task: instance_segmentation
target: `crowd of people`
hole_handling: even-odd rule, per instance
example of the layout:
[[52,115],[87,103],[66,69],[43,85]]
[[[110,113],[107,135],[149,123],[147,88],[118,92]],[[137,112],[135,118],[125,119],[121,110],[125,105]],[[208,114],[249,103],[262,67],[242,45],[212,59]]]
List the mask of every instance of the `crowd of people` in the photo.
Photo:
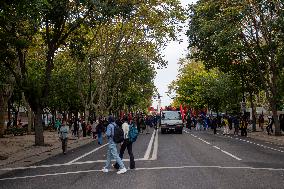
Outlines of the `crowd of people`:
[[[188,115],[186,117],[186,127],[190,129],[202,130],[206,130],[210,127],[214,132],[215,135],[217,132],[217,128],[218,128],[222,129],[223,133],[223,135],[227,135],[231,133],[229,132],[234,129],[234,135],[238,135],[241,134],[241,136],[247,136],[247,131],[248,127],[251,122],[248,115],[247,114],[231,115],[214,116],[210,115],[209,116],[203,113],[202,113],[197,116],[193,115],[194,116]],[[268,116],[267,126],[263,125],[265,124],[264,115],[260,113],[258,120],[258,125],[261,130],[264,131],[264,126],[266,129],[266,131],[269,136],[273,132],[273,128],[274,120],[272,116]],[[281,130],[284,132],[284,115],[280,115],[279,119],[280,123]]]
[[[90,119],[90,121],[86,123],[84,117],[80,118],[72,118],[68,121],[57,119],[55,123],[55,127],[58,131],[62,144],[63,154],[66,154],[67,148],[68,138],[69,134],[76,138],[84,137],[89,136],[97,140],[98,144],[101,145],[103,144],[103,135],[105,135],[108,140],[108,144],[107,159],[105,167],[101,170],[107,173],[110,166],[111,159],[115,159],[116,163],[112,166],[118,170],[117,174],[121,174],[127,172],[122,160],[124,152],[127,148],[130,159],[130,169],[135,169],[134,156],[132,150],[132,143],[136,141],[138,134],[149,134],[151,126],[157,129],[159,120],[159,116],[153,115],[136,114],[135,116],[129,114],[116,119],[112,115],[107,118],[101,116],[96,119]],[[116,134],[116,128],[121,128],[123,135],[123,140],[118,142],[115,140]],[[121,148],[118,154],[117,147],[116,143],[121,143]]]
[[[127,170],[123,162],[123,156],[126,149],[127,149],[130,159],[130,169],[135,169],[134,155],[132,150],[132,146],[139,134],[146,134],[150,133],[150,128],[153,127],[157,130],[160,117],[156,115],[148,115],[138,114],[134,115],[130,114],[115,119],[113,116],[105,117],[98,117],[98,119],[90,120],[86,123],[84,118],[73,118],[68,121],[56,120],[55,127],[58,130],[59,136],[62,142],[62,149],[64,154],[66,154],[69,133],[76,138],[89,136],[97,140],[98,145],[103,145],[103,135],[105,135],[108,141],[107,160],[105,165],[102,170],[104,172],[108,172],[111,166],[117,170],[117,174],[124,174]],[[217,132],[217,128],[221,128],[223,135],[229,135],[232,129],[235,136],[236,135],[247,136],[247,131],[250,120],[248,114],[214,116],[201,113],[197,116],[188,114],[185,118],[186,126],[190,130],[194,129],[199,131],[211,128],[215,135]],[[272,126],[274,122],[273,117],[268,117],[268,122],[265,130],[270,134],[273,132]],[[258,119],[259,126],[263,132],[264,130],[264,118],[261,114]],[[284,116],[280,117],[280,124],[284,124]],[[121,130],[122,135],[119,141],[118,130]],[[116,163],[111,165],[111,159],[115,159]],[[118,154],[117,145],[120,142],[120,149]]]

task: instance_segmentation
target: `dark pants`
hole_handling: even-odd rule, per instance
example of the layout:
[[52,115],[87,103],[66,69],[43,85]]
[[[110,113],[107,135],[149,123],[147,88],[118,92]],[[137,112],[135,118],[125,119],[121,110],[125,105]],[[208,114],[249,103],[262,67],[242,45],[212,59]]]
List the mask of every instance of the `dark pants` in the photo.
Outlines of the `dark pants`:
[[68,139],[66,137],[65,139],[61,139],[62,145],[62,150],[64,154],[66,153],[67,149],[67,143]]
[[[135,168],[135,164],[134,157],[132,150],[132,142],[128,142],[130,141],[128,139],[124,140],[124,141],[120,149],[120,153],[119,156],[122,160],[123,159],[123,155],[126,148],[127,148],[130,159],[130,169],[134,169]],[[117,170],[119,167],[118,163],[117,162],[114,166]]]
[[75,127],[74,128],[74,136],[79,138],[79,128]]
[[239,134],[239,127],[235,126],[235,129],[234,134],[237,135]]
[[215,134],[217,134],[217,126],[215,126],[213,127],[214,133]]
[[241,136],[247,136],[247,128],[242,128],[241,131]]
[[83,137],[86,137],[87,133],[86,128],[84,126],[82,129],[83,133]]
[[97,134],[98,138],[98,144],[101,145],[102,145],[103,140],[102,136],[102,132],[98,132]]
[[272,124],[269,124],[266,128],[268,134],[269,136],[272,132],[273,134]]

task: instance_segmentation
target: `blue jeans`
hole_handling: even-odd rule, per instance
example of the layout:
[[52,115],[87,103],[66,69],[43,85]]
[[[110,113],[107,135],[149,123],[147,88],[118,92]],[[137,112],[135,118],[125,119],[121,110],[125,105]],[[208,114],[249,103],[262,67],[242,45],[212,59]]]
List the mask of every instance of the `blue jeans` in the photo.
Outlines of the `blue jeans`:
[[106,163],[105,168],[108,169],[111,163],[111,160],[114,159],[118,164],[120,168],[121,169],[125,168],[125,167],[121,159],[118,154],[116,145],[113,141],[109,141],[107,155],[107,159]]
[[97,134],[98,138],[98,144],[100,144],[101,145],[103,141],[102,134],[103,133],[99,133]]

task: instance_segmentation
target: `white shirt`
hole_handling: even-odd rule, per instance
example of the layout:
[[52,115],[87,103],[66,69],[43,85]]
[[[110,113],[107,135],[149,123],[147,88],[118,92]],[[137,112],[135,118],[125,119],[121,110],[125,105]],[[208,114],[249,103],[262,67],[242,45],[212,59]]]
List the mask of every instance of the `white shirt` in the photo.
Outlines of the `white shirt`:
[[122,124],[122,128],[124,133],[124,139],[128,139],[129,125],[127,122],[125,122]]

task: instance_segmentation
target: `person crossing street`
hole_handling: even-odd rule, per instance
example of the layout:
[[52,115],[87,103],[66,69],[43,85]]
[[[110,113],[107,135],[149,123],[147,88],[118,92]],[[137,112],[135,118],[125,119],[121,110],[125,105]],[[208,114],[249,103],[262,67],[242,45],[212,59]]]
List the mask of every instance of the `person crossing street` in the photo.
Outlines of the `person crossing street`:
[[[135,165],[134,156],[132,150],[132,146],[133,142],[130,140],[129,135],[130,127],[136,127],[130,118],[129,123],[128,125],[128,119],[126,115],[123,119],[124,123],[122,124],[122,128],[124,132],[124,139],[123,144],[122,144],[120,149],[120,153],[119,155],[122,160],[126,147],[127,148],[130,159],[130,169],[135,169]],[[112,166],[117,169],[119,168],[119,167],[118,163],[117,162],[116,164]],[[137,133],[138,135],[138,131],[137,129]]]
[[109,123],[107,127],[106,135],[108,139],[108,145],[107,156],[107,160],[105,166],[102,170],[103,172],[107,173],[109,170],[111,164],[111,160],[112,158],[115,159],[118,164],[120,169],[117,173],[118,174],[122,174],[128,171],[127,170],[125,167],[123,162],[119,156],[117,151],[117,147],[115,141],[114,143],[115,127],[117,127],[117,126],[113,117],[114,116],[109,116],[108,121]]

